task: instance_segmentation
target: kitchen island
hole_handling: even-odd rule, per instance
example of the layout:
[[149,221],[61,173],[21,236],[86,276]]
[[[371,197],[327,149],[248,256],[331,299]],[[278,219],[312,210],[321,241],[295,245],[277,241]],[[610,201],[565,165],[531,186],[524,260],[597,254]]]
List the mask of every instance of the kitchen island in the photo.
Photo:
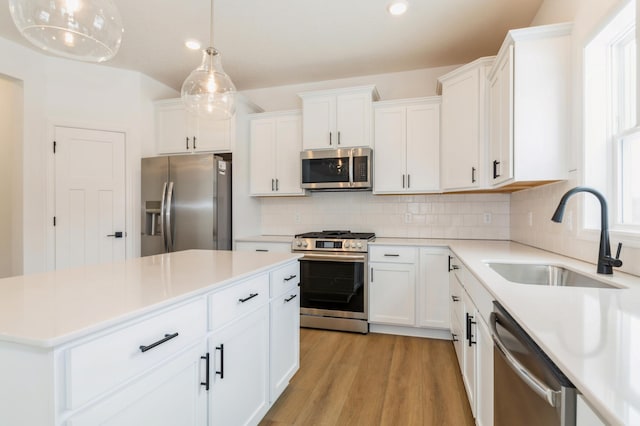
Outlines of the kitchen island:
[[298,290],[299,268],[296,254],[192,250],[128,260],[123,262],[8,278],[0,281],[0,425],[176,424],[187,425],[257,423],[284,389],[298,366]]

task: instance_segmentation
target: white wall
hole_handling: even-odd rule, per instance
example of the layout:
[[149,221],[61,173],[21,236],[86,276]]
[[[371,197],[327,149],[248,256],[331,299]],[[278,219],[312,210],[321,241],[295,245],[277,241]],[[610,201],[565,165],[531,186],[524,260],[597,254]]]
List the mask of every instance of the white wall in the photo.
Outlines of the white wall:
[[50,223],[53,212],[52,152],[51,147],[53,127],[58,124],[101,129],[126,131],[127,181],[127,256],[136,256],[139,252],[139,160],[143,149],[153,144],[153,125],[152,100],[176,96],[175,91],[136,72],[118,69],[102,65],[89,64],[47,56],[0,38],[0,73],[22,81],[24,89],[23,180],[23,238],[24,272],[31,273],[51,269],[53,265],[53,228]]
[[[599,233],[580,233],[577,224],[577,196],[572,198],[568,204],[564,222],[560,224],[552,223],[550,219],[562,195],[568,190],[582,182],[582,142],[583,138],[582,125],[583,98],[582,87],[582,53],[584,46],[599,26],[602,19],[622,4],[623,0],[545,0],[532,24],[538,25],[573,20],[574,26],[572,35],[573,43],[573,102],[572,135],[569,148],[570,158],[570,181],[514,193],[511,197],[511,238],[516,241],[594,263],[597,261]],[[622,270],[640,276],[640,246],[625,245],[621,257],[624,262]],[[533,214],[533,226],[529,226],[529,213]],[[618,241],[612,240],[613,250]]]
[[22,218],[22,143],[22,121],[23,90],[21,82],[4,76],[0,76],[0,201],[0,254],[0,278],[22,274]]
[[334,80],[321,81],[312,83],[290,85],[243,91],[246,96],[266,111],[272,111],[300,109],[302,105],[298,93],[308,91],[330,89],[375,84],[382,100],[400,99],[407,98],[431,96],[436,95],[436,82],[437,78],[458,67],[458,65],[449,66],[375,75],[363,76]]

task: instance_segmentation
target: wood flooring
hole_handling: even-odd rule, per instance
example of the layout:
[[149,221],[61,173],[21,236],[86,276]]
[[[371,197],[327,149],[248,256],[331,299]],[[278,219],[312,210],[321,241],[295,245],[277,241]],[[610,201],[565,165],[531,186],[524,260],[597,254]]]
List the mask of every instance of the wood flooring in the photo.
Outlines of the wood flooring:
[[301,328],[300,368],[287,388],[262,421],[261,426],[307,425],[418,426],[441,425],[470,426],[474,423],[463,385],[452,342],[448,341],[370,333],[368,335]]

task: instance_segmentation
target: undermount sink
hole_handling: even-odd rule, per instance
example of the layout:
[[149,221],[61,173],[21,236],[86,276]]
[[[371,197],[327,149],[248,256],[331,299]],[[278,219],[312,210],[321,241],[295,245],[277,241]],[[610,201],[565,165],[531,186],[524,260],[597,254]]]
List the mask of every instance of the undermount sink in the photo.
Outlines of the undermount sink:
[[491,262],[487,262],[488,266],[504,278],[513,283],[538,285],[553,286],[580,287],[618,289],[620,288],[560,266],[544,264],[509,263]]

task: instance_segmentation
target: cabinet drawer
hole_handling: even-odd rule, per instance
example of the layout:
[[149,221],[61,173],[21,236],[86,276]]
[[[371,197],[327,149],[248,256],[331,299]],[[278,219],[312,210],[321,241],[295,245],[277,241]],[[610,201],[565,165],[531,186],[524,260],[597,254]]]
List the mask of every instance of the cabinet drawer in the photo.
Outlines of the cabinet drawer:
[[370,253],[369,262],[381,262],[404,263],[415,263],[417,256],[417,249],[413,247],[387,246],[374,246],[370,248]]
[[282,267],[270,273],[270,296],[274,297],[289,289],[296,287],[300,283],[299,262],[297,261],[293,263]]
[[211,323],[211,330],[215,330],[224,324],[249,312],[268,302],[269,296],[269,275],[266,273],[249,279],[231,287],[213,294],[209,296],[210,301],[211,313],[210,319]]
[[90,341],[65,350],[66,404],[67,408],[74,409],[102,393],[166,360],[199,338],[203,338],[206,333],[206,300],[202,298],[158,314],[130,323],[123,328]]
[[291,243],[289,242],[284,243],[280,242],[246,242],[242,241],[240,242],[236,242],[236,251],[246,251],[269,252],[276,252],[291,253]]

